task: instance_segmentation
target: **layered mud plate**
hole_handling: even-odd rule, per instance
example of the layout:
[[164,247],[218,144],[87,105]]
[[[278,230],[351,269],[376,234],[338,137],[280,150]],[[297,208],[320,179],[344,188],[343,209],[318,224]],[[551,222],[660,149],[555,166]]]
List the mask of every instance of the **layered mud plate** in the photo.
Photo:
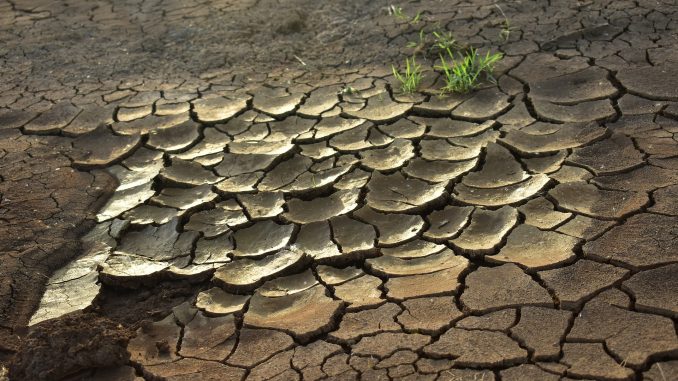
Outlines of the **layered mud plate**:
[[[89,1],[0,1],[0,379],[21,380],[399,380],[678,380],[678,33],[678,6],[672,1],[533,1],[494,3],[489,1],[347,2],[248,0],[94,2]],[[462,44],[505,54],[493,72],[496,80],[468,93],[439,95],[443,78],[433,69],[439,57],[420,47],[420,31],[448,31]],[[416,93],[403,93],[390,68],[415,53],[425,73]]]

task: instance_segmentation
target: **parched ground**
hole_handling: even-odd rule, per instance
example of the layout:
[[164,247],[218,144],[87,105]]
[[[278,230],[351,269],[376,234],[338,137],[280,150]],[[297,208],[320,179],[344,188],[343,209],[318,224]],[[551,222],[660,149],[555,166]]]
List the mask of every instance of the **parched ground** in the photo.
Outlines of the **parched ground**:
[[[419,1],[396,3],[409,18],[421,12],[416,24],[390,14],[388,1],[233,0],[51,1],[0,1],[0,379],[21,380],[395,380],[678,380],[678,6],[672,1]],[[433,69],[439,53],[418,32],[450,31],[461,45],[505,54],[495,71],[497,81],[468,94],[440,96],[441,79]],[[414,53],[426,71],[418,93],[402,94],[390,68]]]

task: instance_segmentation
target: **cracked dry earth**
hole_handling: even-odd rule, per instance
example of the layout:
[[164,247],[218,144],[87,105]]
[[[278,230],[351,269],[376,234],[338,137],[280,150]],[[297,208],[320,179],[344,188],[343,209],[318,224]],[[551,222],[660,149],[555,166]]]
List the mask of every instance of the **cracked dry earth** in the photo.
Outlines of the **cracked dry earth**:
[[[406,12],[424,11],[422,24],[414,26],[386,14],[387,2],[233,1],[226,0],[95,2],[0,1],[0,359],[12,380],[399,380],[678,380],[678,49],[678,7],[671,1],[528,1],[500,4],[512,27],[507,42],[498,38],[505,18],[490,1],[423,1],[401,4]],[[421,27],[451,30],[459,41],[506,54],[495,71],[497,82],[465,95],[437,96],[442,79],[429,69],[417,94],[401,94],[390,72],[390,62],[401,62]]]

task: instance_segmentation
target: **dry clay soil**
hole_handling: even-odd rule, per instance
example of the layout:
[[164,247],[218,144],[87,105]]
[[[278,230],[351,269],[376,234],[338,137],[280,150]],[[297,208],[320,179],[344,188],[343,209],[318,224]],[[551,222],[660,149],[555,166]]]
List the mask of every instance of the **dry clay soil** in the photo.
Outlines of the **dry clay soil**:
[[[449,1],[427,0],[396,3],[405,16],[395,17],[388,1],[228,0],[0,1],[0,380],[281,380],[352,379],[375,380],[678,380],[678,5],[673,1]],[[462,51],[471,47],[504,54],[491,82],[470,93],[439,96],[442,80],[432,67],[440,63],[431,32],[451,32]],[[426,72],[418,93],[403,95],[390,70],[414,53]]]

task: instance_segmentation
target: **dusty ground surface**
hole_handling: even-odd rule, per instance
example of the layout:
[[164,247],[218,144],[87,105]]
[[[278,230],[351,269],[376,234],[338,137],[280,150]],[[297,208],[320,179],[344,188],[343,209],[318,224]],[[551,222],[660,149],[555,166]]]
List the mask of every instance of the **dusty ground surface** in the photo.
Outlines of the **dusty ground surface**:
[[[0,2],[0,363],[8,367],[11,380],[437,379],[442,380],[678,380],[678,141],[677,7],[670,1],[531,1],[504,3],[444,1],[398,2],[408,16],[423,12],[416,25],[388,14],[389,1],[162,1],[97,2],[73,1]],[[506,54],[496,71],[497,82],[470,94],[439,97],[440,80],[428,71],[418,95],[401,94],[389,68],[416,51],[423,66],[432,67],[436,54],[425,45],[407,48],[421,30],[450,30],[460,43]]]

